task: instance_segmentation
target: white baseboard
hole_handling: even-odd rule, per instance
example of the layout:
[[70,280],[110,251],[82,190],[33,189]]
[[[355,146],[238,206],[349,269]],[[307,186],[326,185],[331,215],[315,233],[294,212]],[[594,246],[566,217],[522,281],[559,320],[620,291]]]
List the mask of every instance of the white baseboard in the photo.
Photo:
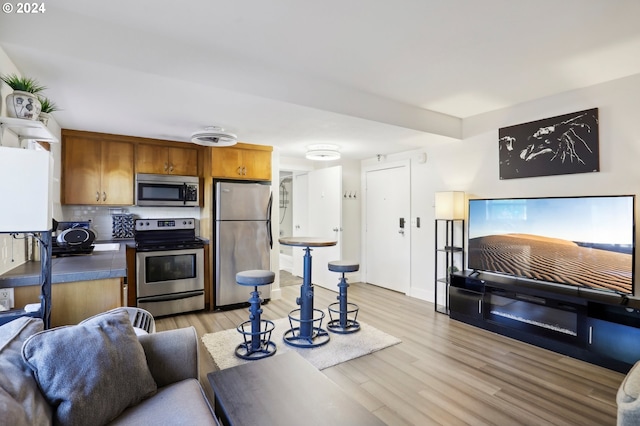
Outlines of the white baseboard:
[[408,296],[434,303],[433,302],[433,294],[427,290],[423,289],[415,289],[411,288],[409,293]]
[[270,299],[275,300],[281,299],[282,297],[282,292],[280,288],[273,288],[273,285],[270,294]]

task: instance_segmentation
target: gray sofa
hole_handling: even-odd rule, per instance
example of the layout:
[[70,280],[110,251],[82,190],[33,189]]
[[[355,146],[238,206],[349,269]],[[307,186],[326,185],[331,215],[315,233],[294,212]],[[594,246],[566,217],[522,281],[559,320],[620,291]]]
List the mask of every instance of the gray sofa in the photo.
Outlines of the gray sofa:
[[620,386],[617,393],[617,426],[635,426],[640,425],[640,362],[637,362],[627,374]]
[[0,327],[0,423],[15,425],[99,425],[103,424],[124,425],[219,425],[198,381],[198,339],[193,327],[136,336],[125,309],[120,308],[88,319],[77,325],[44,330],[41,319],[19,318]]

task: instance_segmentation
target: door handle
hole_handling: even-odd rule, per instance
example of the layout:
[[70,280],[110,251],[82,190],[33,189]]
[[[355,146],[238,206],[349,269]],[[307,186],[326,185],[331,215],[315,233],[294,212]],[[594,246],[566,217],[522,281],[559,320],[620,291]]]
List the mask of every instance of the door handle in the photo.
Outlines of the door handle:
[[98,190],[96,193],[96,201],[99,201],[100,199],[100,194]]
[[107,197],[106,192],[103,192],[103,201],[106,201]]
[[405,219],[401,217],[400,219],[399,217],[399,226],[400,228],[404,228],[405,226]]

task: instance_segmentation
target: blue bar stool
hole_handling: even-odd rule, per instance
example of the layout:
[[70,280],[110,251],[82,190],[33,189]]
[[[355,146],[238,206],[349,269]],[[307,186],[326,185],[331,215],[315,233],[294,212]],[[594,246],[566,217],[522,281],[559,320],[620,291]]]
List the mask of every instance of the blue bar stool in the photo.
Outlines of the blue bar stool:
[[327,268],[331,271],[341,273],[341,277],[338,285],[339,289],[339,294],[337,297],[338,302],[330,304],[328,308],[330,319],[327,325],[327,329],[332,332],[342,334],[354,333],[360,330],[360,325],[357,321],[357,315],[360,308],[355,304],[347,301],[347,289],[349,286],[345,277],[345,273],[359,271],[359,264],[353,261],[330,261]]
[[237,327],[237,331],[243,335],[244,341],[236,347],[235,352],[237,357],[247,360],[255,360],[265,358],[274,355],[277,349],[275,343],[270,340],[272,332],[275,326],[272,321],[261,319],[262,310],[261,305],[262,301],[258,287],[259,286],[272,284],[275,279],[275,273],[267,270],[249,270],[236,273],[236,282],[240,285],[254,287],[249,300],[250,305],[249,312],[249,320],[244,322]]

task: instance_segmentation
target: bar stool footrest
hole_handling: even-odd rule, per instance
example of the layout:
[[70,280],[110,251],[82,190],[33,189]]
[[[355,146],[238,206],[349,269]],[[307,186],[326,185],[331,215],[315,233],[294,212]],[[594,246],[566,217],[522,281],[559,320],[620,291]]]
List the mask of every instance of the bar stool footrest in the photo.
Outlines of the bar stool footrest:
[[[347,334],[356,332],[360,330],[360,325],[357,319],[359,308],[357,304],[348,302],[344,312],[340,310],[340,302],[336,302],[329,305],[328,308],[330,319],[327,325],[327,330],[340,334]],[[334,319],[334,313],[338,317]]]
[[[275,343],[271,341],[271,335],[276,325],[271,320],[260,320],[260,330],[256,331],[252,330],[252,320],[244,322],[237,327],[237,331],[243,335],[244,342],[239,344],[235,349],[235,353],[239,358],[247,360],[255,360],[265,358],[274,355],[277,349]],[[255,346],[253,343],[255,337],[259,338],[259,345]]]
[[[303,348],[308,348],[321,346],[327,343],[330,339],[328,332],[321,327],[326,314],[321,310],[317,309],[313,309],[313,318],[306,320],[300,318],[300,309],[295,309],[290,312],[288,316],[289,317],[290,329],[285,332],[283,336],[283,341],[291,346]],[[310,326],[310,335],[302,335],[301,330],[303,323],[305,326]],[[294,326],[294,324],[300,324],[300,326]]]

